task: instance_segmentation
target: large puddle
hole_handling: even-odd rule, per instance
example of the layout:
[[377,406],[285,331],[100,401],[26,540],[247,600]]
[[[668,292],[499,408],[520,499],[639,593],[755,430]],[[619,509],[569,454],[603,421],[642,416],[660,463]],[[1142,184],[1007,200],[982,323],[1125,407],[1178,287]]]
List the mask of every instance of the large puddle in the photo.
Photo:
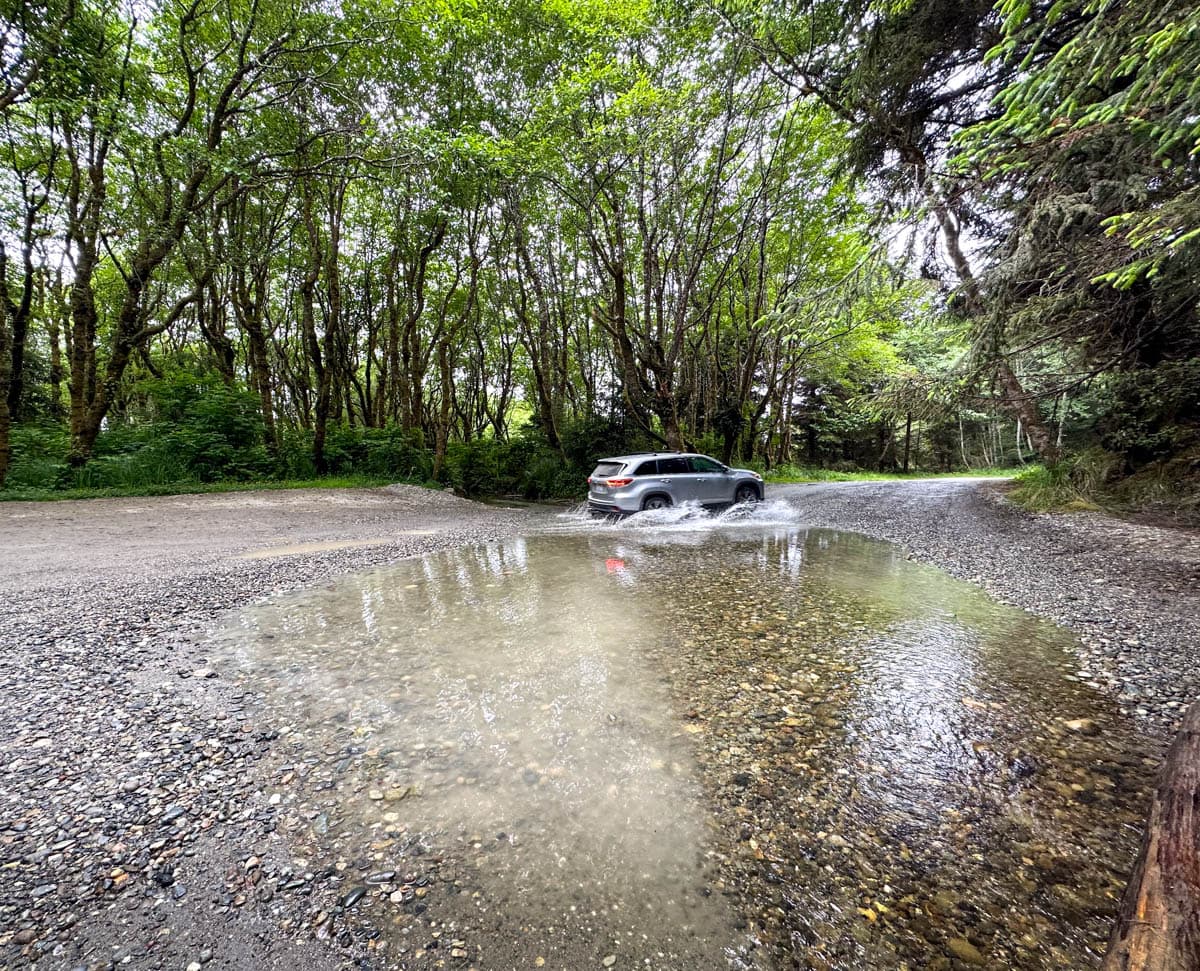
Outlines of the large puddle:
[[613,526],[565,518],[541,535],[428,556],[267,603],[242,614],[221,640],[282,726],[284,825],[314,866],[333,866],[343,887],[368,891],[354,913],[382,933],[376,945],[402,966],[723,968],[1084,967],[1096,965],[1137,841],[1151,769],[1140,739],[1105,697],[1075,678],[1069,635],[861,536],[800,528],[786,506],[711,518],[678,510]]

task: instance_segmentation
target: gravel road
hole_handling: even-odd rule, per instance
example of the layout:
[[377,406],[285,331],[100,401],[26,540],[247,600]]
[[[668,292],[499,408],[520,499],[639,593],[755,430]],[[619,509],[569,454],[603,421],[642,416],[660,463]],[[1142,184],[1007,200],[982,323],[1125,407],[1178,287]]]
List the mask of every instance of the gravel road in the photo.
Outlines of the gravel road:
[[[267,595],[408,556],[538,528],[548,513],[491,508],[411,486],[373,490],[275,492],[0,505],[0,705],[0,967],[79,968],[336,968],[367,960],[370,942],[317,936],[312,913],[337,906],[336,883],[319,859],[299,868],[274,823],[273,789],[263,770],[278,734],[253,696],[237,693],[203,653],[204,636],[231,610]],[[1032,516],[1007,506],[991,482],[933,480],[775,487],[809,524],[855,530],[899,543],[917,557],[984,586],[996,597],[1059,621],[1081,634],[1079,678],[1105,686],[1162,738],[1200,686],[1200,536],[1131,525],[1092,515]]]

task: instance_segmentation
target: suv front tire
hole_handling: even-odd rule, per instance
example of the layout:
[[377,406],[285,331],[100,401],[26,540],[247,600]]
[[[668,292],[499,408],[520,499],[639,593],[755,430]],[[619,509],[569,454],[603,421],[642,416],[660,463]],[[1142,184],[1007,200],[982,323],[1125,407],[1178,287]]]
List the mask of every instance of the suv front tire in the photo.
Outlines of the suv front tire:
[[754,486],[747,483],[739,486],[735,494],[735,503],[741,504],[758,502],[760,498],[758,491]]

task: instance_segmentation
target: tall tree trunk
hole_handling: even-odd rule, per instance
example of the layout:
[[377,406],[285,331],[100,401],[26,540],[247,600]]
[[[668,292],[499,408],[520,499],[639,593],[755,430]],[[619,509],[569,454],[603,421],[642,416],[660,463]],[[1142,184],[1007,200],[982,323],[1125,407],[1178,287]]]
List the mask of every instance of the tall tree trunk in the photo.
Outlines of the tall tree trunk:
[[43,301],[43,306],[47,308],[47,328],[50,357],[48,377],[51,391],[50,414],[55,421],[61,421],[64,416],[62,401],[63,361],[60,330],[60,323],[67,320],[60,270],[54,282],[42,279],[50,293]]
[[759,430],[759,424],[762,412],[756,409],[745,426],[745,431],[743,436],[741,454],[742,460],[748,462],[754,460]]
[[248,350],[247,356],[252,386],[258,393],[264,431],[264,441],[269,454],[274,458],[278,458],[279,450],[278,434],[275,423],[273,393],[268,346],[261,320],[254,314],[249,314],[241,324],[247,336]]
[[121,307],[114,324],[103,380],[96,385],[95,338],[95,306],[91,301],[89,280],[83,324],[88,333],[85,338],[90,354],[90,383],[87,402],[81,404],[76,427],[73,393],[73,439],[68,461],[75,465],[82,465],[92,456],[96,440],[111,406],[117,400],[122,379],[133,354],[154,336],[168,330],[191,304],[200,298],[209,281],[207,276],[196,281],[194,290],[179,300],[152,325],[147,322],[148,311],[144,304],[146,286],[174,244],[172,240],[156,240],[142,245],[132,262]]
[[[22,404],[24,385],[24,362],[29,320],[32,313],[35,278],[38,272],[33,263],[33,243],[36,227],[36,217],[41,205],[27,207],[21,243],[21,293],[19,299],[8,306],[8,320],[11,362],[7,402],[11,422],[19,422],[22,417]],[[10,294],[6,284],[2,295],[6,301],[10,300]]]
[[656,395],[658,403],[657,411],[663,426],[664,435],[669,449],[680,452],[685,451],[685,442],[674,397],[667,388],[661,388]]
[[[891,426],[880,423],[877,427],[879,454],[876,464],[878,470],[883,471],[887,470],[889,466],[887,459],[895,444],[895,437]],[[895,469],[895,462],[894,457],[889,465],[891,469]]]
[[328,312],[323,336],[324,346],[325,381],[319,390],[317,407],[319,423],[327,423],[330,413],[336,401],[339,411],[341,403],[341,371],[337,345],[342,325],[343,307],[340,259],[340,242],[346,183],[330,187],[331,192],[325,272]]
[[[984,299],[976,278],[961,245],[961,228],[959,220],[937,185],[925,156],[917,146],[910,143],[901,148],[901,155],[916,167],[918,181],[930,202],[951,262],[961,285],[969,312],[978,314],[984,311]],[[1043,461],[1051,466],[1061,459],[1061,452],[1038,410],[1036,399],[1026,392],[1003,352],[998,349],[994,363],[1005,406],[1024,423]]]
[[303,194],[302,212],[307,242],[307,265],[299,288],[301,304],[301,324],[305,349],[316,380],[317,387],[312,451],[315,472],[323,476],[327,470],[325,446],[331,387],[329,370],[324,359],[321,342],[316,331],[316,286],[320,278],[322,262],[321,248],[317,225],[313,214],[311,194],[306,190]]
[[[12,371],[11,339],[7,303],[7,299],[0,299],[0,489],[4,486],[11,459],[11,413],[9,407],[9,390]],[[0,247],[0,287],[5,290],[0,296],[6,296],[7,281],[6,276],[7,262]]]
[[1011,368],[1007,360],[1001,357],[997,362],[997,376],[1005,397],[1005,402],[1015,413],[1044,463],[1054,466],[1061,458],[1061,450],[1052,431],[1041,418],[1035,399],[1025,392],[1018,378]]
[[83,465],[91,456],[94,437],[85,431],[95,395],[96,369],[95,343],[97,316],[91,280],[95,265],[94,246],[84,246],[78,254],[70,294],[71,325],[69,394],[70,398],[69,419],[71,442],[69,461],[74,466]]
[[[280,221],[262,215],[269,210],[266,205],[252,204],[236,178],[230,187],[235,199],[226,209],[224,233],[228,235],[230,251],[228,285],[228,298],[237,328],[246,336],[246,378],[251,389],[257,394],[263,426],[263,441],[272,460],[278,459],[278,440],[275,420],[271,366],[266,327],[269,272],[271,253],[275,245]],[[218,239],[223,229],[217,222]]]
[[381,426],[390,418],[398,424],[400,415],[399,406],[400,342],[400,318],[396,288],[398,253],[398,247],[393,245],[389,252],[385,263],[384,284],[386,333],[381,341],[381,362],[377,378],[375,409]]
[[[1061,453],[1050,430],[1043,420],[1038,409],[1036,398],[1026,392],[1004,353],[998,353],[994,364],[998,381],[1003,394],[1003,402],[1024,424],[1043,462],[1054,466],[1061,457]],[[972,305],[978,310],[982,304],[982,296],[959,242],[958,226],[944,205],[935,206],[951,260]]]
[[906,416],[904,446],[902,469],[904,473],[908,473],[910,465],[910,447],[911,441],[912,419],[911,411]]
[[[550,299],[541,269],[535,262],[528,243],[523,215],[514,203],[513,207],[514,241],[518,267],[517,284],[521,289],[518,317],[523,329],[534,379],[535,403],[538,418],[550,446],[561,450],[559,435],[562,405],[555,374],[557,367],[557,353],[552,339],[554,327],[550,306]],[[533,312],[529,312],[530,296],[532,296]],[[526,279],[529,284],[529,293],[525,288]]]
[[433,478],[437,480],[445,459],[449,436],[450,416],[453,394],[452,377],[447,348],[450,339],[448,335],[438,345],[437,356],[441,389],[438,418],[435,430],[435,446],[433,470]]
[[236,350],[233,340],[228,336],[226,329],[223,297],[211,283],[196,304],[196,320],[203,338],[213,353],[217,369],[226,387],[234,387],[236,380],[235,368],[236,362]]

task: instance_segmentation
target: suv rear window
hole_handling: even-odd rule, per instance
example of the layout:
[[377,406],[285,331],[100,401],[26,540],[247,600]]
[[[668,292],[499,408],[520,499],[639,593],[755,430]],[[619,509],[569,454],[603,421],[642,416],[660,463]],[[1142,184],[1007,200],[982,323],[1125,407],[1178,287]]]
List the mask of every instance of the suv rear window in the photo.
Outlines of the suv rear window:
[[634,476],[645,476],[657,474],[658,464],[658,460],[650,460],[641,463],[634,472]]
[[624,463],[618,462],[599,462],[592,474],[592,478],[606,478],[615,476],[624,468]]
[[679,456],[679,458],[659,459],[659,473],[664,475],[683,474],[690,473],[691,469],[687,459]]

